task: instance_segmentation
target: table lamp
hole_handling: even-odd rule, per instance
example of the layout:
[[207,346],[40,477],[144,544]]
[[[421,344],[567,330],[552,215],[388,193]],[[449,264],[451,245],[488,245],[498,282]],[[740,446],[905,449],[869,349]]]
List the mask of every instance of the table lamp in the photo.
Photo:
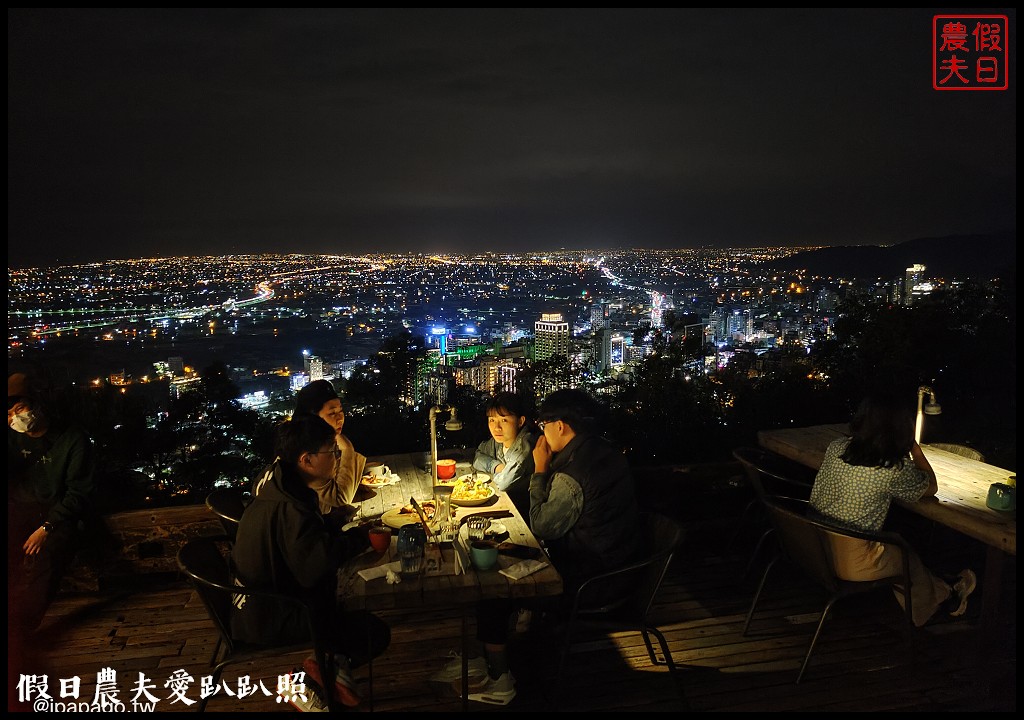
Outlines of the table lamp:
[[[918,388],[916,421],[915,428],[915,442],[920,444],[923,426],[923,415],[937,415],[941,414],[941,407],[936,401],[936,396],[934,391],[931,387],[922,385]],[[923,401],[926,394],[929,396],[929,402],[925,404]]]
[[436,419],[438,414],[442,412],[450,411],[450,418],[446,421],[444,426],[446,430],[454,432],[462,430],[463,426],[461,422],[457,417],[457,413],[455,407],[447,405],[443,406],[434,405],[429,412],[430,436],[431,462],[431,468],[433,484],[435,487],[438,481],[437,472],[437,454]]

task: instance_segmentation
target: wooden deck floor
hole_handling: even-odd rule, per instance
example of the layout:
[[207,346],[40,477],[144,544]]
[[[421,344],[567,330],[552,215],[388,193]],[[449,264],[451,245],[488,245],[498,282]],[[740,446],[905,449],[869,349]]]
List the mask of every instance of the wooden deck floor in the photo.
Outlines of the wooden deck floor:
[[[1015,711],[1015,563],[1008,557],[1000,626],[988,640],[981,639],[974,602],[966,618],[915,632],[916,662],[912,662],[894,598],[884,594],[840,602],[826,627],[803,683],[793,683],[823,601],[822,593],[794,574],[781,569],[770,583],[749,637],[740,633],[756,580],[741,577],[751,546],[745,541],[728,550],[731,528],[700,525],[674,563],[657,601],[654,618],[669,640],[678,670],[676,683],[664,667],[652,667],[637,633],[606,634],[573,647],[566,676],[556,688],[553,678],[557,657],[557,638],[537,632],[515,637],[509,648],[519,694],[507,708],[472,703],[471,711],[733,711]],[[48,675],[50,695],[60,701],[60,678],[80,677],[79,700],[92,701],[99,670],[115,669],[122,702],[129,704],[141,672],[151,681],[158,711],[195,709],[169,700],[168,677],[182,669],[196,680],[187,697],[197,698],[199,679],[204,673],[216,637],[202,607],[185,584],[177,584],[110,595],[63,596],[52,606],[39,637],[22,657],[11,658],[10,699],[17,706],[17,683],[25,674]],[[374,711],[460,711],[459,698],[434,694],[427,679],[459,645],[461,618],[456,612],[382,613],[394,628],[391,647],[374,665]],[[291,656],[258,666],[229,666],[224,677],[236,691],[239,676],[248,675],[274,692],[277,675],[299,664],[303,656]],[[207,712],[284,710],[262,691],[241,700],[221,692],[211,699]]]

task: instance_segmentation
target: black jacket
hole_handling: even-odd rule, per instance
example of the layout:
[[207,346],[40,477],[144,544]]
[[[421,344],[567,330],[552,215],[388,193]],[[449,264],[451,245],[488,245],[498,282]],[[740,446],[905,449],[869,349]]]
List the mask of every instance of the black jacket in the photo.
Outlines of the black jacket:
[[[342,563],[368,546],[365,536],[348,533],[330,533],[319,511],[317,494],[277,464],[273,475],[246,509],[241,519],[232,553],[232,565],[239,582],[248,588],[268,590],[301,599],[315,607],[315,621],[327,631],[335,615],[337,570]],[[265,599],[249,597],[243,602],[237,597],[232,618],[232,632],[237,639],[257,643],[276,644],[309,640],[308,624],[302,612],[294,606]]]
[[576,585],[595,575],[622,567],[637,558],[642,546],[638,507],[632,474],[623,452],[595,435],[578,434],[553,458],[550,474],[564,473],[580,484],[583,494],[582,512],[576,523],[563,537],[548,541],[552,556],[566,581],[567,590],[572,591]]

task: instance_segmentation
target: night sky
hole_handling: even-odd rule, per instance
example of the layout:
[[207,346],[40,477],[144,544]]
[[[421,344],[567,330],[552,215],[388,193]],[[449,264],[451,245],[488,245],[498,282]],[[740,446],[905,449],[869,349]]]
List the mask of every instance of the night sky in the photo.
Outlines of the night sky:
[[8,125],[9,269],[119,258],[257,252],[528,251],[576,248],[887,244],[922,237],[1016,229],[1015,10],[989,10],[1009,17],[1009,91],[939,92],[932,89],[931,17],[942,10],[902,10],[565,10],[559,11],[319,10],[9,10]]

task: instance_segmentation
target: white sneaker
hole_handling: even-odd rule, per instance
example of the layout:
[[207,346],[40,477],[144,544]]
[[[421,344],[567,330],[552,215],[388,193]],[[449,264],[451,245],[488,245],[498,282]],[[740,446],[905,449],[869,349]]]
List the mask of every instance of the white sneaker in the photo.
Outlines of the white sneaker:
[[303,682],[305,691],[303,695],[288,695],[287,700],[288,704],[295,708],[298,712],[329,712],[328,708],[314,688],[306,683],[305,672],[296,670],[289,677],[289,685],[292,686],[291,677],[296,677],[296,683],[298,682],[300,674]]
[[514,633],[523,634],[529,631],[532,620],[532,612],[527,609],[519,609],[515,617],[514,626]]
[[[347,707],[356,707],[361,703],[361,698],[358,692],[357,685],[347,670],[347,661],[336,657],[334,662],[335,670],[335,677],[334,690],[336,697],[340,699],[341,703]],[[321,688],[325,688],[317,660],[312,655],[304,659],[303,668],[307,676]]]
[[507,672],[495,679],[486,676],[483,681],[475,685],[471,683],[468,699],[474,701],[497,705],[508,705],[516,695],[515,680],[511,672]]
[[[461,681],[462,673],[462,654],[452,650],[449,654],[450,660],[438,671],[431,675],[430,681],[447,684]],[[468,678],[478,678],[487,676],[487,669],[486,660],[482,657],[468,659]],[[461,687],[458,692],[461,694]]]
[[962,616],[966,612],[969,595],[975,590],[977,581],[975,573],[969,569],[964,569],[959,575],[959,579],[953,586],[953,599],[952,608],[950,615],[956,617]]

